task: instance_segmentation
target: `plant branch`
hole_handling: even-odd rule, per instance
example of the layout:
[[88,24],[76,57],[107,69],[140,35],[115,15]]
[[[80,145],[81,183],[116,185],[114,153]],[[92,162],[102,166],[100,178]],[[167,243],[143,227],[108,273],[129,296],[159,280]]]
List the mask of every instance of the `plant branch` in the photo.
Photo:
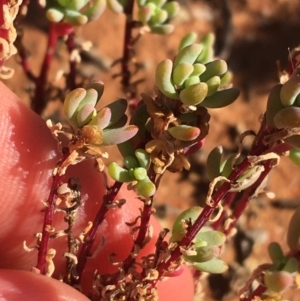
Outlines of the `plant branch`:
[[47,48],[44,58],[41,70],[38,78],[35,83],[36,83],[36,87],[34,96],[32,102],[32,107],[35,112],[40,115],[46,107],[47,101],[47,97],[46,88],[48,77],[50,66],[52,62],[55,50],[58,37],[54,23],[50,22],[48,37],[48,41]]
[[67,42],[66,42],[69,54],[69,72],[67,80],[67,86],[69,90],[72,90],[76,88],[76,65],[77,65],[76,61],[72,56],[72,54],[75,49],[75,34],[73,30],[68,36]]
[[119,182],[115,182],[112,187],[110,187],[103,199],[101,206],[94,220],[93,225],[91,229],[85,239],[85,241],[80,250],[78,258],[78,264],[76,268],[78,277],[78,279],[74,279],[74,282],[79,283],[81,279],[83,270],[84,270],[87,260],[87,259],[91,254],[91,249],[95,240],[98,229],[102,223],[109,209],[108,205],[112,204],[121,187],[123,183]]
[[[39,269],[41,274],[46,274],[46,257],[48,250],[49,243],[51,232],[50,234],[49,230],[52,226],[53,222],[54,211],[57,198],[57,189],[64,181],[64,175],[53,174],[53,180],[52,185],[49,196],[47,202],[47,206],[45,210],[44,220],[42,232],[42,236],[41,241],[39,245],[38,255],[38,259],[36,267]],[[58,167],[68,158],[69,154],[68,149],[64,148],[63,151],[63,156],[58,163]]]

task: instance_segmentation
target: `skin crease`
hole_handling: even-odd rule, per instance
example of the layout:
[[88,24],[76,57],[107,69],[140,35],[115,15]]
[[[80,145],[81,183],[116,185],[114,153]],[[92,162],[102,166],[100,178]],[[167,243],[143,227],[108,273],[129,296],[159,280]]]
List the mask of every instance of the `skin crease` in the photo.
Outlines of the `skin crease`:
[[[52,278],[28,272],[36,264],[37,256],[37,251],[25,252],[22,246],[24,240],[30,247],[35,245],[34,233],[41,231],[44,216],[41,212],[43,205],[41,201],[47,199],[51,182],[51,173],[59,157],[56,142],[52,137],[43,120],[27,108],[18,99],[4,84],[0,82],[0,142],[1,148],[0,173],[0,270],[0,300],[79,300],[88,300],[85,296],[69,286]],[[112,272],[114,268],[107,259],[110,252],[116,252],[118,261],[126,258],[132,246],[132,238],[130,234],[130,229],[124,222],[132,222],[139,213],[140,201],[132,194],[123,189],[117,198],[124,198],[128,201],[121,209],[109,210],[105,222],[100,226],[95,248],[99,245],[102,235],[105,239],[105,246],[96,258],[89,259],[84,274],[82,285],[83,291],[88,291],[91,285],[92,277],[95,268],[101,273]],[[102,174],[93,169],[92,162],[85,162],[71,168],[67,176],[79,176],[82,187],[82,197],[85,202],[79,211],[75,234],[79,234],[94,217],[99,207],[104,191],[104,182]],[[188,301],[193,300],[194,283],[190,271],[186,269],[183,275],[158,283],[159,301],[181,300]],[[57,252],[55,259],[55,272],[54,277],[59,277],[65,269],[65,261],[62,255],[65,251],[66,238],[62,237],[51,241],[51,247],[55,248]],[[144,255],[153,252],[155,241],[160,231],[160,227],[154,218],[150,221],[154,228],[154,235],[152,240],[143,251]],[[54,229],[58,230],[67,228],[60,213],[56,213]]]

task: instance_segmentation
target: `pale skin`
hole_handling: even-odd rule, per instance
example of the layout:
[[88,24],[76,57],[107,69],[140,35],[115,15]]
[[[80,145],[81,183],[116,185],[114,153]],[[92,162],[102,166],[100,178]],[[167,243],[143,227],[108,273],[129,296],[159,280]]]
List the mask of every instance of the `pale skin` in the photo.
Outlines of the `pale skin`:
[[[44,276],[28,271],[37,264],[37,251],[27,252],[23,250],[23,240],[30,247],[35,245],[34,233],[41,231],[43,216],[41,212],[44,206],[40,200],[47,199],[51,182],[51,173],[59,157],[56,141],[52,137],[43,120],[24,105],[5,85],[0,82],[0,141],[1,149],[0,172],[0,296],[5,300],[47,300],[51,301],[70,300],[90,300],[81,293],[69,286],[52,278]],[[97,257],[88,260],[82,284],[82,289],[87,292],[91,284],[91,276],[96,267],[102,273],[112,272],[113,267],[107,259],[108,254],[117,251],[119,258],[124,259],[128,254],[132,245],[132,239],[125,222],[131,222],[138,214],[138,209],[141,205],[134,195],[123,189],[118,197],[127,199],[127,204],[121,209],[111,210],[108,214],[105,223],[101,226],[97,241],[99,245],[102,235],[106,239],[105,247]],[[104,192],[102,175],[94,169],[91,162],[86,162],[70,169],[70,175],[79,177],[83,188],[82,194],[86,202],[79,212],[76,233],[80,233],[95,216]],[[160,301],[192,301],[194,292],[193,280],[190,272],[186,269],[182,275],[163,282],[158,285]],[[53,241],[50,246],[56,250],[54,278],[63,273],[65,266],[65,262],[62,255],[65,247],[65,238],[60,238]],[[153,249],[160,227],[156,221],[152,218],[152,224],[154,228],[154,237],[147,247],[143,251],[144,255],[150,253]],[[57,214],[56,218],[55,229],[59,230],[67,228],[61,215]]]

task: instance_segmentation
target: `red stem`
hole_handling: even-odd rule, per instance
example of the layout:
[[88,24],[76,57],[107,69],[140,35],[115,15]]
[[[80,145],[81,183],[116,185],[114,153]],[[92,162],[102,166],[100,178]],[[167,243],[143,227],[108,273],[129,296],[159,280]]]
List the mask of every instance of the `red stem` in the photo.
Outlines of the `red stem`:
[[36,87],[35,94],[32,101],[32,107],[35,112],[40,115],[43,111],[44,110],[47,103],[47,99],[48,95],[46,93],[46,88],[49,71],[55,51],[58,36],[56,32],[56,26],[51,21],[49,28],[48,39],[47,50],[44,59],[40,74],[37,80],[36,81]]
[[240,301],[251,301],[255,300],[255,297],[258,296],[262,296],[262,295],[267,289],[264,285],[260,284],[248,297],[240,297]]
[[[76,64],[77,66],[76,60],[69,58],[69,72],[67,82],[67,86],[69,90],[72,90],[76,88]],[[69,54],[70,56],[75,48],[75,34],[73,30],[68,36],[67,42],[66,42]]]
[[76,268],[78,276],[78,279],[74,279],[74,282],[80,283],[81,277],[87,261],[87,259],[90,255],[93,244],[99,227],[102,223],[109,209],[107,205],[112,204],[121,187],[123,183],[119,182],[115,182],[114,184],[103,198],[103,201],[99,210],[94,220],[93,225],[91,229],[86,237],[86,241],[82,246],[78,258],[78,264]]
[[[37,267],[40,271],[41,275],[46,273],[46,257],[48,250],[49,243],[50,237],[50,233],[47,229],[47,227],[52,226],[53,222],[53,218],[55,206],[57,198],[57,189],[64,181],[64,175],[61,176],[57,174],[53,176],[53,180],[52,185],[50,192],[47,202],[47,206],[45,210],[44,220],[42,234],[42,238],[39,246]],[[59,162],[59,166],[66,160],[69,155],[69,151],[65,150],[62,158]]]
[[129,97],[129,102],[134,101],[136,97],[134,91],[129,89],[130,86],[131,74],[129,67],[130,62],[131,58],[131,54],[133,46],[133,41],[132,32],[134,28],[135,22],[133,19],[134,0],[128,0],[124,10],[126,17],[126,19],[124,37],[123,52],[121,64],[121,70],[122,78],[121,83],[123,87],[123,90],[128,93],[129,91],[128,99]]

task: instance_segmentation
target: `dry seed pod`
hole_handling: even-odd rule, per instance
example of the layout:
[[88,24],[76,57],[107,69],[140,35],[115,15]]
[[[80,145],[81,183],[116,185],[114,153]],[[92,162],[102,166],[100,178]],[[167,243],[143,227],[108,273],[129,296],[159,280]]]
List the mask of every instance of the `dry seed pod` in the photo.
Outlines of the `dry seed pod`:
[[286,107],[278,112],[275,116],[274,119],[274,124],[277,128],[281,129],[282,128],[287,128],[300,127],[300,109],[299,107],[289,106],[290,107]]
[[282,103],[285,106],[289,106],[293,105],[297,97],[300,93],[300,70],[298,69],[296,69],[293,74],[286,83],[284,83],[280,92],[280,95]]

